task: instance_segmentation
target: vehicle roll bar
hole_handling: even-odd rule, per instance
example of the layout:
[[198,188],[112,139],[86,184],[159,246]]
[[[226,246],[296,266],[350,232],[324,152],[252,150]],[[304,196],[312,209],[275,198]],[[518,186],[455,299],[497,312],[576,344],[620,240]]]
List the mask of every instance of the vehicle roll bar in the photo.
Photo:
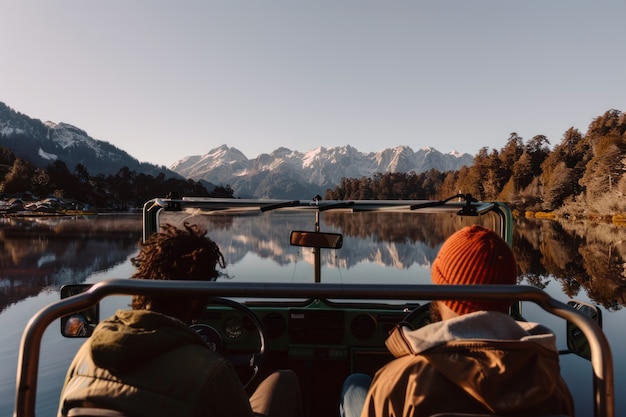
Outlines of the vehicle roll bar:
[[62,317],[88,308],[109,295],[138,295],[157,294],[161,295],[188,294],[251,299],[258,298],[350,299],[357,300],[433,300],[452,299],[515,300],[533,302],[545,310],[578,326],[587,338],[590,346],[594,388],[594,416],[599,417],[614,417],[614,380],[612,354],[606,337],[599,326],[591,319],[564,303],[552,298],[545,292],[535,287],[523,285],[423,285],[337,284],[315,283],[308,284],[282,283],[247,283],[183,281],[154,281],[123,279],[112,279],[96,283],[86,292],[57,301],[41,309],[27,324],[22,337],[17,365],[16,398],[14,417],[34,417],[40,352],[44,331],[53,321]]
[[469,195],[460,194],[453,197],[469,198],[466,202],[447,200],[292,200],[242,199],[199,197],[184,197],[180,199],[156,198],[148,201],[144,204],[142,212],[143,218],[143,241],[159,230],[160,216],[164,210],[172,212],[189,210],[208,215],[212,213],[227,214],[250,214],[286,210],[313,211],[319,213],[331,211],[364,212],[429,212],[433,210],[437,212],[447,211],[462,216],[470,215],[474,216],[483,215],[489,212],[495,212],[503,219],[500,234],[507,243],[512,244],[512,238],[513,216],[509,208],[504,204],[496,202],[478,202]]

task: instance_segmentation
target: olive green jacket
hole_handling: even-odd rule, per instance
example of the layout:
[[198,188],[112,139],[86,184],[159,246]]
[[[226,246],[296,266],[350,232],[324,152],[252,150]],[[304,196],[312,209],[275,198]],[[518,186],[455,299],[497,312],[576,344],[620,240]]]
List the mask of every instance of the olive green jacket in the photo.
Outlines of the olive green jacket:
[[521,416],[551,414],[574,415],[573,400],[565,383],[560,375],[559,358],[554,335],[546,328],[535,323],[517,322],[504,313],[482,311],[431,324],[416,330],[400,327],[387,339],[387,346],[396,358],[378,371],[373,381],[361,417],[384,416],[428,416],[440,412],[464,412]]
[[197,334],[182,322],[168,316],[145,310],[120,310],[114,316],[98,325],[91,336],[78,351],[68,371],[62,393],[58,416],[65,416],[70,408],[83,406],[110,408],[125,412],[135,417],[252,416],[249,400],[231,364],[208,348]]

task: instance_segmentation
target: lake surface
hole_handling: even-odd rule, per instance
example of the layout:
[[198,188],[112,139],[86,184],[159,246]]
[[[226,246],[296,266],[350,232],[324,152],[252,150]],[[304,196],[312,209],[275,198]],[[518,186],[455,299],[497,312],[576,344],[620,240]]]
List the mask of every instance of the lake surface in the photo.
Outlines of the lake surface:
[[[25,324],[41,308],[59,298],[59,289],[63,284],[100,281],[109,278],[128,278],[134,271],[129,260],[137,251],[137,245],[142,233],[141,215],[77,218],[0,219],[0,388],[0,417],[12,415],[15,392],[15,376],[18,347]],[[604,328],[612,347],[615,365],[616,416],[626,415],[626,399],[618,394],[626,390],[626,362],[622,353],[626,345],[623,329],[626,288],[624,274],[626,262],[626,229],[608,225],[591,225],[519,219],[514,231],[514,250],[520,266],[519,283],[538,286],[555,298],[564,301],[574,298],[601,306]],[[430,282],[430,266],[444,238],[460,225],[447,225],[436,220],[416,222],[410,214],[383,220],[370,212],[361,216],[324,215],[321,226],[323,231],[344,233],[344,247],[336,251],[323,251],[322,281],[327,282],[356,283],[367,282],[397,284]],[[314,230],[314,220],[307,214],[285,217],[276,213],[262,216],[168,218],[165,214],[162,220],[180,224],[184,220],[203,224],[223,251],[227,264],[223,279],[244,281],[313,282],[313,255],[308,249],[288,246],[288,238],[290,230]],[[61,338],[57,326],[51,326],[45,334],[42,351],[36,415],[55,415],[61,385],[68,365],[82,341]],[[578,416],[592,415],[591,368],[588,362],[572,355],[561,355],[562,373],[574,395]],[[544,323],[556,331],[560,350],[565,348],[563,321],[549,316],[531,303],[525,303],[523,312],[527,319]],[[128,298],[118,297],[101,303],[101,317],[108,317],[118,308],[127,308]]]

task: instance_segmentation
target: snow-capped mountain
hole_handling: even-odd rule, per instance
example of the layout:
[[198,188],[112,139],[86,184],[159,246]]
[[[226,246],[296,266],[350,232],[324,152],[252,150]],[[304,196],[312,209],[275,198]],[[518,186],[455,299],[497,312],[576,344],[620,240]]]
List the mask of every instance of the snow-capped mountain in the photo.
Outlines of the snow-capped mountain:
[[279,148],[269,154],[263,153],[253,159],[247,159],[243,153],[234,148],[223,145],[201,156],[189,156],[173,164],[169,168],[186,178],[209,181],[216,184],[230,185],[240,197],[307,199],[317,194],[323,195],[327,188],[333,188],[340,183],[342,178],[372,177],[375,173],[400,172],[412,172],[419,173],[434,169],[441,171],[456,170],[473,163],[473,157],[468,154],[461,154],[454,152],[444,154],[433,148],[425,148],[415,151],[406,146],[385,149],[379,152],[363,153],[351,146],[329,148],[319,147],[304,153],[284,148]]
[[207,154],[187,157],[166,168],[147,163],[141,163],[124,151],[107,142],[91,138],[84,130],[66,123],[42,122],[17,112],[0,101],[0,146],[7,146],[17,156],[43,168],[57,160],[63,161],[71,171],[78,164],[82,164],[91,175],[103,174],[107,175],[116,174],[123,166],[137,172],[152,175],[178,176],[203,182],[211,187],[215,184],[224,186],[230,185],[238,197],[308,199],[340,184],[342,178],[372,177],[375,173],[400,172],[412,172],[419,173],[434,169],[441,171],[456,170],[473,163],[473,157],[468,154],[449,153],[444,154],[433,148],[424,148],[414,151],[408,146],[384,149],[378,152],[363,153],[351,146],[328,148],[320,147],[303,152],[281,147],[268,154],[264,153],[250,160],[238,149],[224,145],[211,150]]
[[164,172],[168,177],[179,177],[176,173],[149,163],[141,163],[124,151],[107,142],[91,138],[84,130],[66,123],[43,122],[29,117],[13,110],[0,101],[0,145],[9,147],[16,156],[29,161],[42,169],[56,160],[63,161],[71,171],[78,164],[85,166],[90,174],[116,174],[123,166],[137,172],[154,175]]

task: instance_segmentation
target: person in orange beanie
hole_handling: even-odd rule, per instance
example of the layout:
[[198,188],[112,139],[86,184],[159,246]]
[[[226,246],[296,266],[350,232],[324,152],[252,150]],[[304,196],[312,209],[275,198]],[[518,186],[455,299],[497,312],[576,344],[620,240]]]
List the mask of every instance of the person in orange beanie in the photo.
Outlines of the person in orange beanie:
[[[462,229],[450,236],[443,244],[431,268],[431,279],[434,284],[457,285],[479,285],[499,284],[514,285],[517,281],[517,264],[512,250],[506,242],[497,234],[493,231],[477,225],[473,225]],[[498,311],[509,314],[510,303],[502,303],[471,300],[454,300],[454,301],[433,302],[431,311],[440,311],[442,305],[457,315],[461,315],[481,310]]]
[[[510,303],[473,300],[447,300],[431,302],[431,323],[415,330],[404,324],[396,328],[385,343],[395,359],[380,369],[372,379],[366,374],[352,374],[344,384],[339,413],[344,417],[427,416],[442,413],[472,413],[492,415],[574,415],[573,399],[560,373],[559,359],[554,333],[537,323],[519,322],[509,315]],[[474,224],[457,231],[444,242],[431,268],[431,277],[434,284],[457,285],[515,285],[517,281],[517,265],[511,248],[496,232]]]

